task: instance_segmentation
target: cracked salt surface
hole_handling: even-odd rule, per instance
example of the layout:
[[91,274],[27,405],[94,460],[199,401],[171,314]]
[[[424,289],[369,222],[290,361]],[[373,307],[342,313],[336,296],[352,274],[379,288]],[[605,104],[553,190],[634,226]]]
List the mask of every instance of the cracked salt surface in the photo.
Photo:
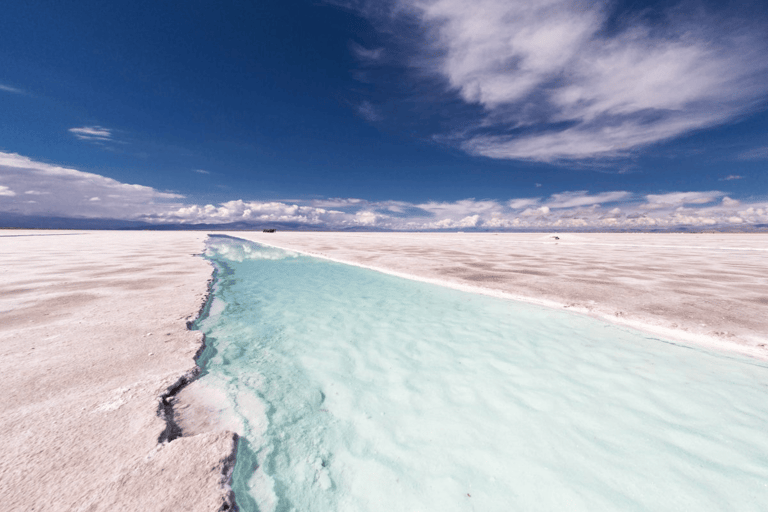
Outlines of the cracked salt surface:
[[638,510],[763,510],[768,502],[768,400],[768,368],[764,363],[677,345],[574,314],[437,287],[225,237],[211,237],[206,255],[218,268],[214,303],[197,325],[207,336],[207,348],[199,360],[204,372],[198,383],[224,399],[221,422],[243,435],[232,484],[241,510],[279,511]]

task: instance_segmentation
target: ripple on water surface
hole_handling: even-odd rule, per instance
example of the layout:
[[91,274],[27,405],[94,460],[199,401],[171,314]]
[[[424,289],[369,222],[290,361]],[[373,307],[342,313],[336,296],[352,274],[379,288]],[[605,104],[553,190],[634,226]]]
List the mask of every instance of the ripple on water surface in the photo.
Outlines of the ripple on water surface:
[[278,511],[364,511],[655,510],[764,510],[768,501],[768,369],[764,363],[684,347],[574,314],[442,288],[225,237],[211,237],[206,255],[216,265],[215,302],[198,324],[210,343],[199,363],[205,368],[200,383],[227,397],[226,414],[246,441],[241,443],[233,484],[241,510]]

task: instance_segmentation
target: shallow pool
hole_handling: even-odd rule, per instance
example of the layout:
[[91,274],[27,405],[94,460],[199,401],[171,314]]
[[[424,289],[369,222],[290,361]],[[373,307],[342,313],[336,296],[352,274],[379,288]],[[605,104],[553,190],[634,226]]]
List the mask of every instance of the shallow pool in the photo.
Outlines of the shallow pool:
[[200,384],[226,396],[226,420],[243,435],[233,482],[240,510],[279,511],[373,511],[698,510],[766,510],[768,504],[768,368],[765,363],[686,347],[572,313],[458,291],[313,258],[228,237],[211,237],[206,255],[217,268],[213,299],[196,326],[207,335],[208,347],[198,362],[205,369]]

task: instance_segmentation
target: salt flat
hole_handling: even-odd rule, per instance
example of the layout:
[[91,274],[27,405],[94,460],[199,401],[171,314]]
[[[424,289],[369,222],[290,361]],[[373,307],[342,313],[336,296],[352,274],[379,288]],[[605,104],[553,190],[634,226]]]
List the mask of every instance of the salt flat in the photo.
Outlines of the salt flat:
[[205,233],[40,231],[0,230],[0,361],[2,365],[0,423],[0,509],[9,510],[216,510],[230,497],[222,482],[231,463],[234,442],[232,432],[206,433],[159,444],[158,439],[167,424],[158,415],[158,397],[181,376],[195,368],[194,356],[201,343],[201,334],[187,330],[186,321],[195,317],[205,296],[212,268],[198,255],[204,248]]
[[297,233],[293,232],[259,233],[234,232],[230,235],[417,279],[569,309],[655,333],[666,338],[740,352],[762,358],[768,357],[768,234],[654,234],[642,233],[582,234],[404,233]]
[[[158,399],[180,376],[194,369],[193,358],[201,343],[200,334],[186,330],[186,321],[197,316],[212,269],[199,255],[207,234],[200,232],[116,232],[0,230],[0,358],[2,363],[0,433],[0,476],[3,508],[38,510],[215,510],[230,496],[223,486],[234,443],[232,433],[208,431],[158,444],[166,423],[157,415]],[[708,343],[760,357],[768,356],[768,236],[739,234],[560,234],[558,240],[547,234],[275,233],[232,232],[234,236],[424,280],[576,310],[693,343]]]

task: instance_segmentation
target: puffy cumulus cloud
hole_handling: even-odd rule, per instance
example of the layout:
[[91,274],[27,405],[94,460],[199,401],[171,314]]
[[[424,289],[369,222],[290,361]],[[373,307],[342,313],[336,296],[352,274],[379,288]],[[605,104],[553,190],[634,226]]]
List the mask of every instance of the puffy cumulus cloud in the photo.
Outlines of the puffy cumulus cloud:
[[751,224],[766,223],[766,219],[768,219],[768,203],[760,205],[761,204],[750,206],[743,210],[738,211],[737,213],[739,217],[744,222]]
[[[482,107],[482,118],[462,124],[462,131],[441,139],[456,142],[467,152],[494,158],[551,161],[623,156],[637,148],[730,121],[760,105],[768,92],[768,38],[764,29],[766,14],[756,2],[753,7],[715,11],[694,0],[685,0],[654,9],[654,20],[649,20],[648,11],[621,11],[627,6],[615,0],[588,2],[581,0],[473,0],[392,0],[388,2],[342,2],[384,25],[404,16],[426,36],[403,39],[416,55],[407,64],[444,81],[446,88],[466,103]],[[765,158],[765,147],[745,153],[742,158]],[[389,8],[371,9],[372,4],[389,4]]]
[[477,228],[480,220],[480,215],[476,214],[477,215],[467,216],[461,219],[455,220],[451,218],[442,218],[444,219],[428,222],[410,222],[407,229],[428,230],[456,229]]
[[[729,227],[768,223],[768,204],[758,203],[745,204],[729,197],[718,191],[704,192],[677,192],[665,194],[638,196],[626,191],[616,191],[591,194],[585,191],[574,191],[554,194],[547,198],[515,198],[505,202],[466,200],[449,203],[429,203],[416,206],[430,212],[431,219],[411,219],[404,223],[389,223],[388,227],[392,229],[487,229],[496,230],[511,229],[543,230],[552,229],[660,229]],[[655,207],[648,208],[649,203]]]
[[358,225],[367,226],[372,226],[376,225],[376,223],[378,216],[374,213],[370,211],[364,211],[355,213],[355,220]]
[[8,188],[10,187],[0,185],[0,196],[6,196],[11,197],[16,195],[16,193],[12,190]]
[[[389,206],[388,202],[374,203],[358,199],[335,199],[324,201],[320,200],[300,201],[285,202],[281,201],[250,201],[236,200],[223,203],[217,206],[211,205],[200,206],[196,205],[186,206],[154,216],[151,220],[157,223],[176,223],[185,224],[208,223],[222,224],[240,222],[250,223],[256,225],[271,224],[284,224],[301,227],[324,229],[369,228],[392,228],[403,225],[407,220],[386,213]],[[333,204],[344,209],[334,209]]]
[[72,217],[136,219],[180,206],[178,200],[184,196],[158,191],[150,187],[124,183],[99,175],[36,161],[17,154],[0,152],[0,197],[0,211],[23,215],[38,215]]
[[539,216],[544,216],[550,214],[550,208],[547,206],[542,206],[538,208],[528,208],[519,214],[524,217]]
[[355,214],[347,214],[343,212],[305,205],[292,204],[272,201],[268,202],[233,200],[221,204],[217,206],[211,205],[200,206],[198,205],[184,206],[173,211],[167,211],[152,218],[153,222],[165,222],[185,224],[206,223],[232,223],[236,222],[267,223],[286,223],[322,227],[339,224],[357,225],[361,224],[350,219]]
[[674,229],[680,227],[745,227],[758,224],[768,224],[768,203],[739,201],[720,191],[676,192],[638,196],[625,191],[591,193],[587,191],[565,191],[546,197],[521,197],[504,200],[470,199],[448,202],[369,201],[355,198],[267,201],[232,200],[215,205],[191,204],[178,194],[162,192],[146,186],[125,184],[99,175],[39,162],[13,153],[0,153],[0,212],[24,215],[140,220],[156,224],[207,224],[284,225],[295,228],[331,229],[446,230],[473,230],[626,229]]

